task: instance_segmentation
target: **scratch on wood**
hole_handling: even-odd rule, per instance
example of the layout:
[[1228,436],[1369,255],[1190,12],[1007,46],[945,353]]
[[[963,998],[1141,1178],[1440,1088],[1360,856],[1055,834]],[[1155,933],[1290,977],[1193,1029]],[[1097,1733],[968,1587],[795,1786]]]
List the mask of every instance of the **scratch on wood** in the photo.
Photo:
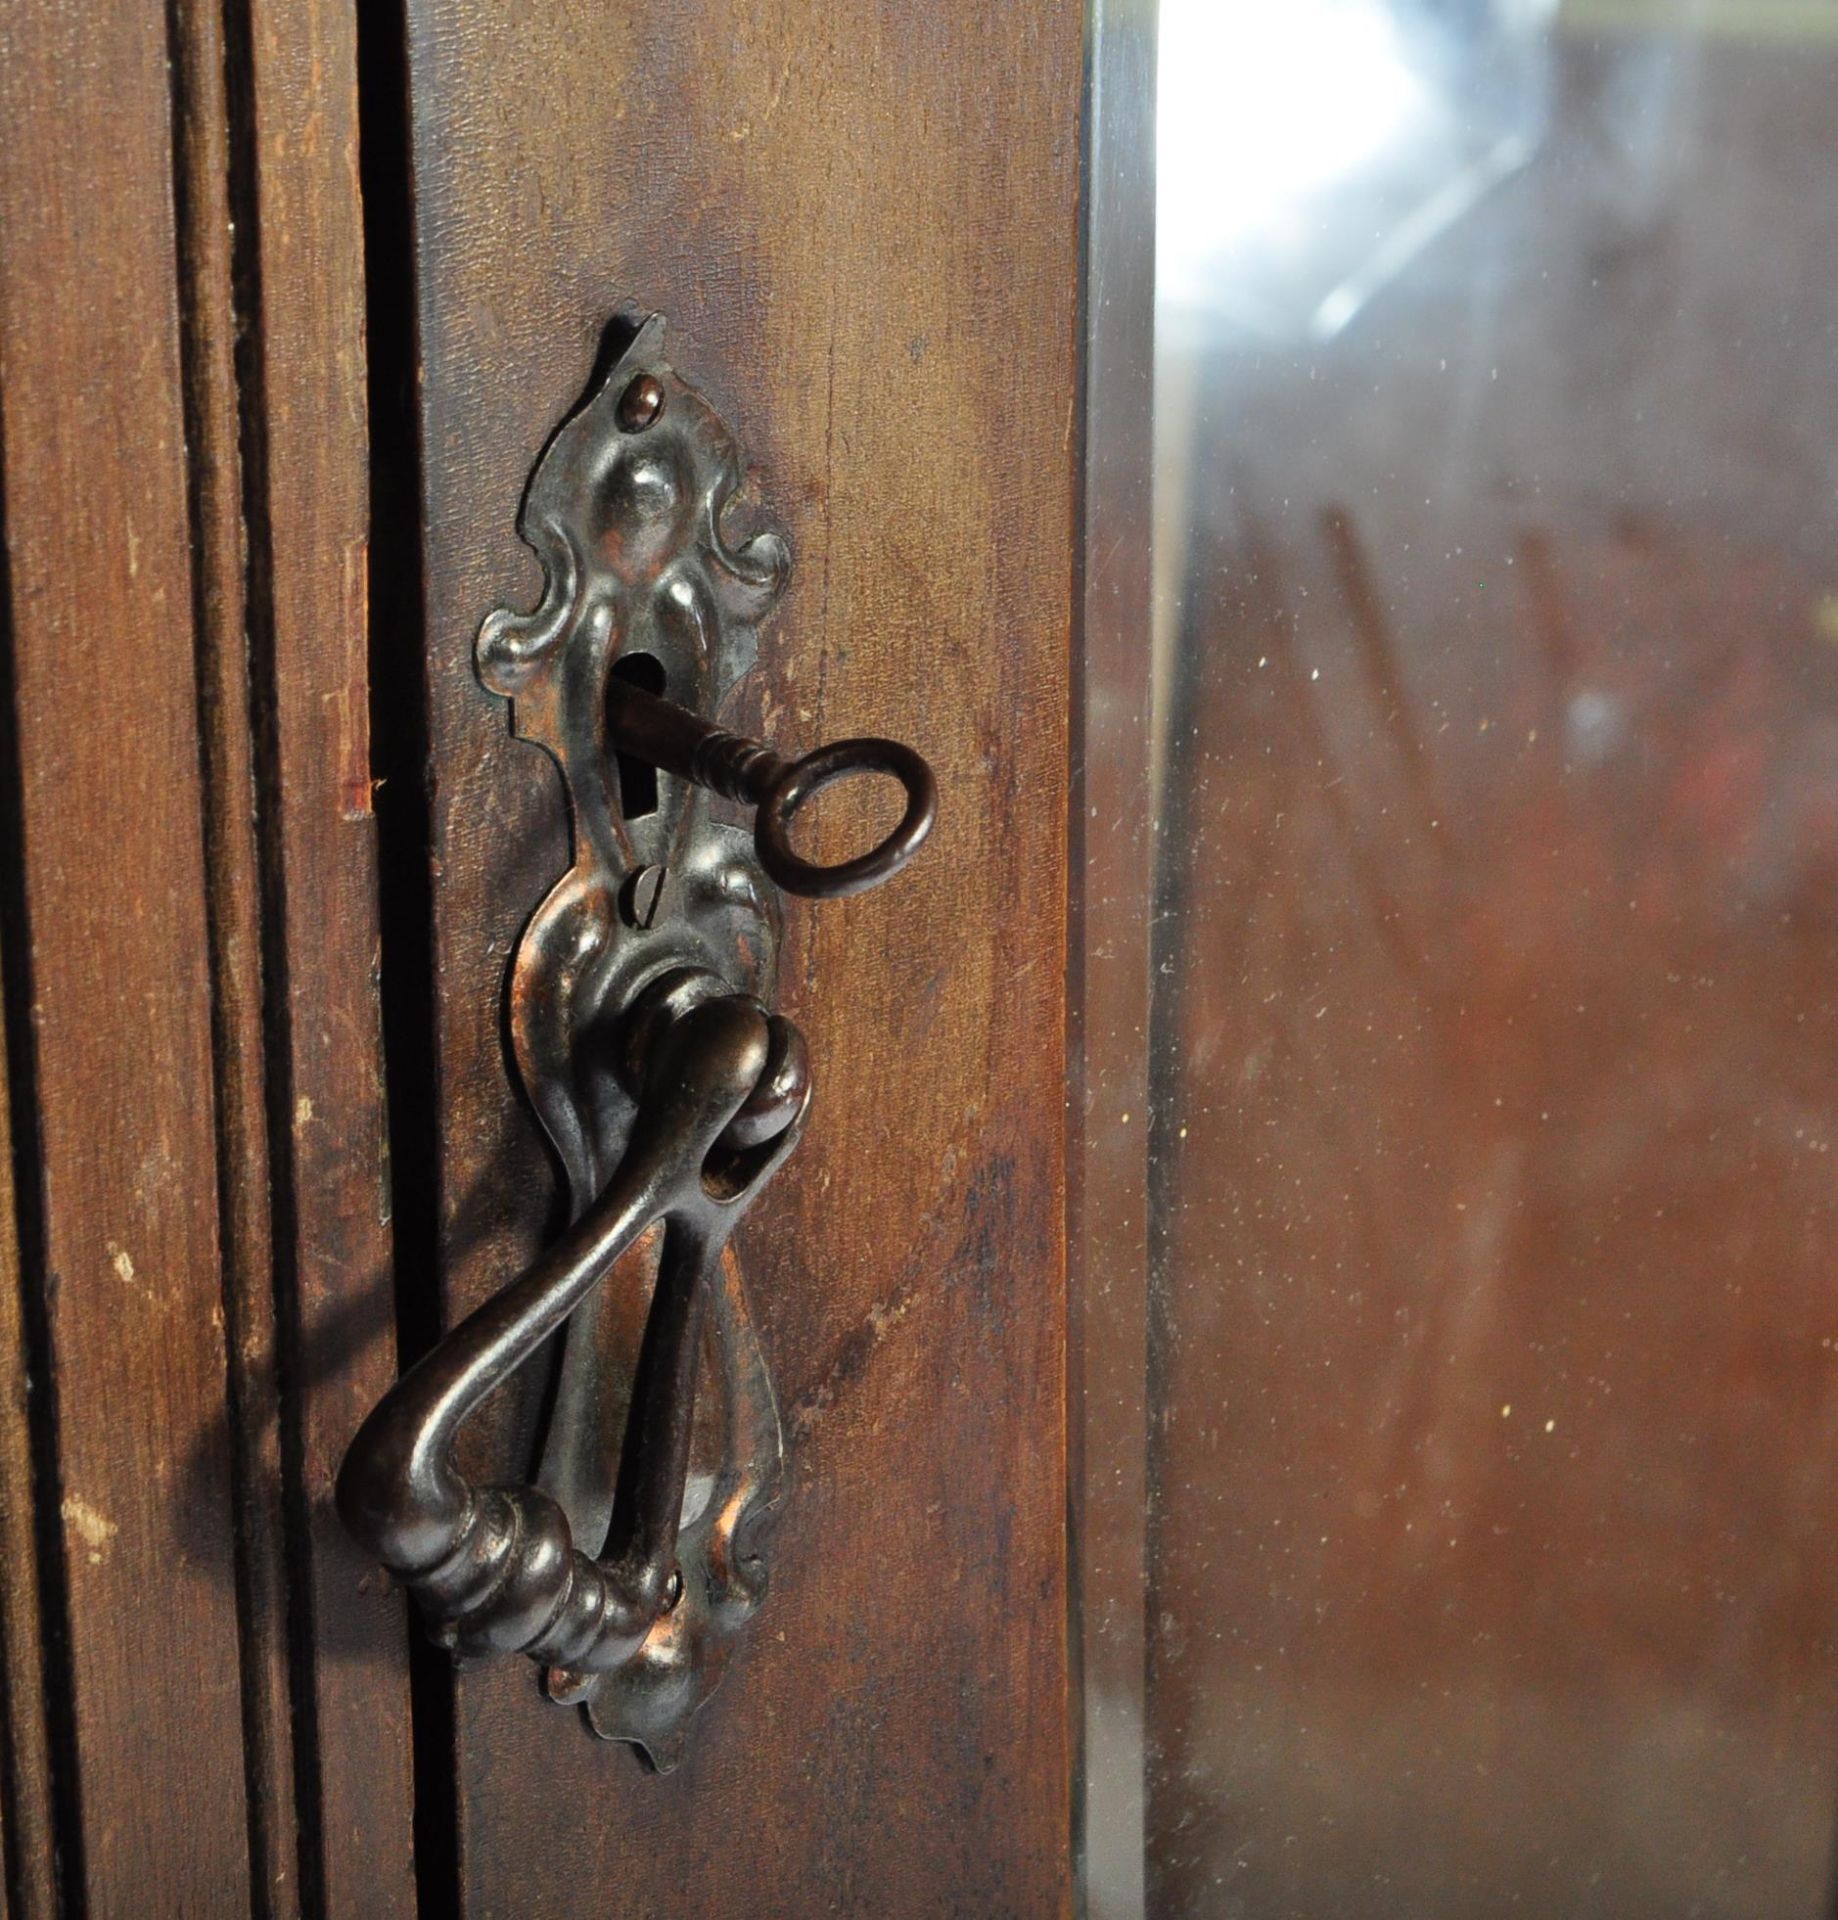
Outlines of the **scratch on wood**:
[[885,1301],[872,1304],[863,1320],[845,1337],[818,1382],[792,1408],[787,1421],[794,1440],[803,1437],[815,1428],[830,1410],[838,1393],[859,1378],[882,1341],[906,1319],[919,1297],[921,1280],[914,1276]]

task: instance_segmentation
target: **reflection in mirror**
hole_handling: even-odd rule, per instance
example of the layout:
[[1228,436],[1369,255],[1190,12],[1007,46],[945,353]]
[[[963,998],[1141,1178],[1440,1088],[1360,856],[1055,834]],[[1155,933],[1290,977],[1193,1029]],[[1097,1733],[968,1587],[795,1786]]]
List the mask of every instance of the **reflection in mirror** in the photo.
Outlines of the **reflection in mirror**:
[[1838,1788],[1838,502],[1838,5],[1818,0],[1163,0],[1158,110],[1153,787],[1156,827],[1151,1094],[1146,1896],[1151,1915],[1496,1920],[1502,1915],[1829,1917]]

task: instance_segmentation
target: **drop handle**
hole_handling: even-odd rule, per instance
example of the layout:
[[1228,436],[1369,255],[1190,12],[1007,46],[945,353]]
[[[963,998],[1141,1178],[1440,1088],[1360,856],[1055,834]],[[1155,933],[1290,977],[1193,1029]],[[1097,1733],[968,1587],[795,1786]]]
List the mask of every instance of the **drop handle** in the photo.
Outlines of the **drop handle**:
[[[789,761],[759,741],[724,729],[689,710],[615,677],[607,686],[608,746],[619,752],[757,809],[754,826],[756,848],[766,873],[781,889],[810,898],[837,898],[872,889],[901,870],[925,842],[937,817],[937,783],[925,758],[903,743],[872,737],[843,739]],[[893,777],[905,791],[907,803],[901,820],[872,850],[841,863],[823,866],[803,859],[791,846],[790,831],[794,816],[825,787],[843,780],[873,773]]]
[[[640,1092],[627,1150],[595,1203],[541,1259],[479,1307],[386,1394],[352,1440],[337,1482],[338,1508],[350,1533],[413,1592],[440,1643],[466,1655],[520,1651],[570,1678],[608,1673],[629,1662],[643,1639],[686,1597],[677,1558],[703,1325],[733,1228],[798,1142],[810,1086],[796,1030],[746,996],[726,994],[715,978],[685,971],[665,978],[633,1011]],[[561,1504],[533,1484],[476,1485],[459,1467],[454,1444],[466,1419],[568,1318],[647,1228],[665,1227],[656,1289],[632,1391],[620,1478],[604,1546],[584,1551]],[[729,1498],[716,1518],[691,1612],[747,1610],[765,1584],[744,1537],[747,1503]]]

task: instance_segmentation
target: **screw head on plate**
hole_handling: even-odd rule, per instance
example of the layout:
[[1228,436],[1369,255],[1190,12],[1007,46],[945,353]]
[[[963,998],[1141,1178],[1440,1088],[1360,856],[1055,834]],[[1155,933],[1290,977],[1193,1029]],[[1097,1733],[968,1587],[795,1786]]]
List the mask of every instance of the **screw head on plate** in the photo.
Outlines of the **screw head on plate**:
[[663,907],[668,877],[667,869],[657,865],[646,865],[633,872],[622,889],[621,907],[628,924],[637,929],[649,929],[654,926]]
[[634,377],[626,387],[617,404],[617,421],[623,430],[630,433],[642,432],[656,421],[664,410],[665,396],[661,383],[650,373],[641,373]]

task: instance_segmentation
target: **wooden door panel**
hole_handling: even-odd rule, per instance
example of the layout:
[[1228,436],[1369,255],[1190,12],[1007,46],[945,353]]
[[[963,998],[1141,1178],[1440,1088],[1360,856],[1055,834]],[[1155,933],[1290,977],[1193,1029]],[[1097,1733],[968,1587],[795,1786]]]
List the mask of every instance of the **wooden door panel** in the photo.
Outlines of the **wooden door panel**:
[[[365,231],[359,195],[359,10],[256,0],[248,25],[250,219],[257,237],[260,349],[243,401],[258,421],[259,478],[249,517],[259,593],[253,662],[264,734],[266,909],[276,978],[268,993],[268,1099],[279,1178],[274,1283],[282,1324],[291,1624],[297,1640],[294,1711],[300,1724],[300,1866],[306,1910],[379,1919],[415,1912],[410,1706],[403,1603],[342,1529],[332,1503],[333,1482],[351,1433],[397,1373],[392,1186],[383,1086],[380,880],[371,730],[370,475],[367,413]],[[419,1106],[428,1090],[409,1083],[399,1097]],[[378,649],[402,646],[402,635],[383,631]]]
[[[537,570],[512,533],[520,490],[545,437],[583,389],[604,323],[626,304],[666,313],[675,363],[713,395],[755,465],[756,492],[791,535],[795,573],[740,720],[796,744],[870,730],[912,739],[939,771],[945,810],[932,844],[902,883],[860,901],[790,909],[782,1002],[809,1034],[818,1095],[805,1145],[746,1228],[743,1250],[785,1421],[790,1477],[767,1603],[674,1775],[659,1777],[542,1698],[526,1665],[468,1669],[457,1682],[454,1753],[466,1911],[1035,1913],[1065,1901],[1067,1795],[1061,1110],[1067,668],[1072,591],[1079,20],[974,8],[552,4],[512,13],[409,7],[422,391],[438,1013],[440,1244],[450,1312],[481,1300],[528,1259],[554,1221],[554,1176],[509,1081],[501,1031],[504,965],[521,923],[566,863],[558,783],[472,676],[473,634],[492,605],[534,602]],[[506,1393],[476,1450],[499,1471],[528,1471],[539,1404],[534,1380]]]
[[105,26],[63,9],[11,8],[0,23],[0,212],[7,614],[0,800],[9,1121],[4,1406],[5,1888],[18,1914],[391,1912],[413,1905],[403,1611],[332,1519],[329,1481],[350,1429],[396,1370],[376,990],[378,920],[367,721],[365,380],[353,16],[260,5],[114,8]]
[[[6,572],[0,755],[0,970],[5,986],[0,1374],[0,1889],[7,1918],[132,1911],[271,1916],[408,1913],[1058,1913],[1071,1891],[1063,1115],[1068,689],[1075,603],[1080,20],[909,6],[544,6],[380,9],[178,0],[93,21],[30,4],[0,14],[0,363]],[[863,731],[910,738],[938,770],[945,812],[918,866],[883,894],[789,912],[780,1002],[809,1034],[818,1093],[808,1136],[743,1239],[789,1449],[769,1601],[668,1778],[542,1698],[526,1664],[464,1668],[407,1634],[400,1598],[339,1530],[330,1486],[359,1419],[447,1318],[503,1285],[557,1224],[554,1173],[512,1081],[501,1038],[505,960],[567,851],[559,785],[471,672],[479,617],[537,589],[514,517],[535,454],[585,384],[606,321],[632,307],[663,311],[675,360],[732,420],[796,570],[736,720],[793,749]],[[499,1476],[530,1471],[542,1382],[519,1379],[466,1443]],[[852,790],[811,825],[819,854],[866,828],[873,804]]]
[[[80,1772],[81,1850],[64,1868],[97,1901],[129,1890],[141,1863],[159,1857],[175,1899],[201,1907],[248,1880],[213,1121],[211,1102],[211,989],[204,904],[200,743],[192,672],[192,594],[164,32],[157,8],[95,58],[79,14],[12,15],[0,57],[0,105],[10,151],[0,179],[6,246],[0,270],[0,371],[4,376],[7,534],[20,803],[17,888],[31,927],[30,953],[9,940],[8,961],[29,983],[28,1071],[38,1091],[35,1243],[25,1250],[44,1321],[41,1389],[55,1453],[56,1565],[50,1573],[68,1640],[68,1701],[58,1716]],[[193,1790],[183,1822],[144,1783],[185,1776]],[[108,149],[121,170],[110,193],[96,193],[91,157]]]

